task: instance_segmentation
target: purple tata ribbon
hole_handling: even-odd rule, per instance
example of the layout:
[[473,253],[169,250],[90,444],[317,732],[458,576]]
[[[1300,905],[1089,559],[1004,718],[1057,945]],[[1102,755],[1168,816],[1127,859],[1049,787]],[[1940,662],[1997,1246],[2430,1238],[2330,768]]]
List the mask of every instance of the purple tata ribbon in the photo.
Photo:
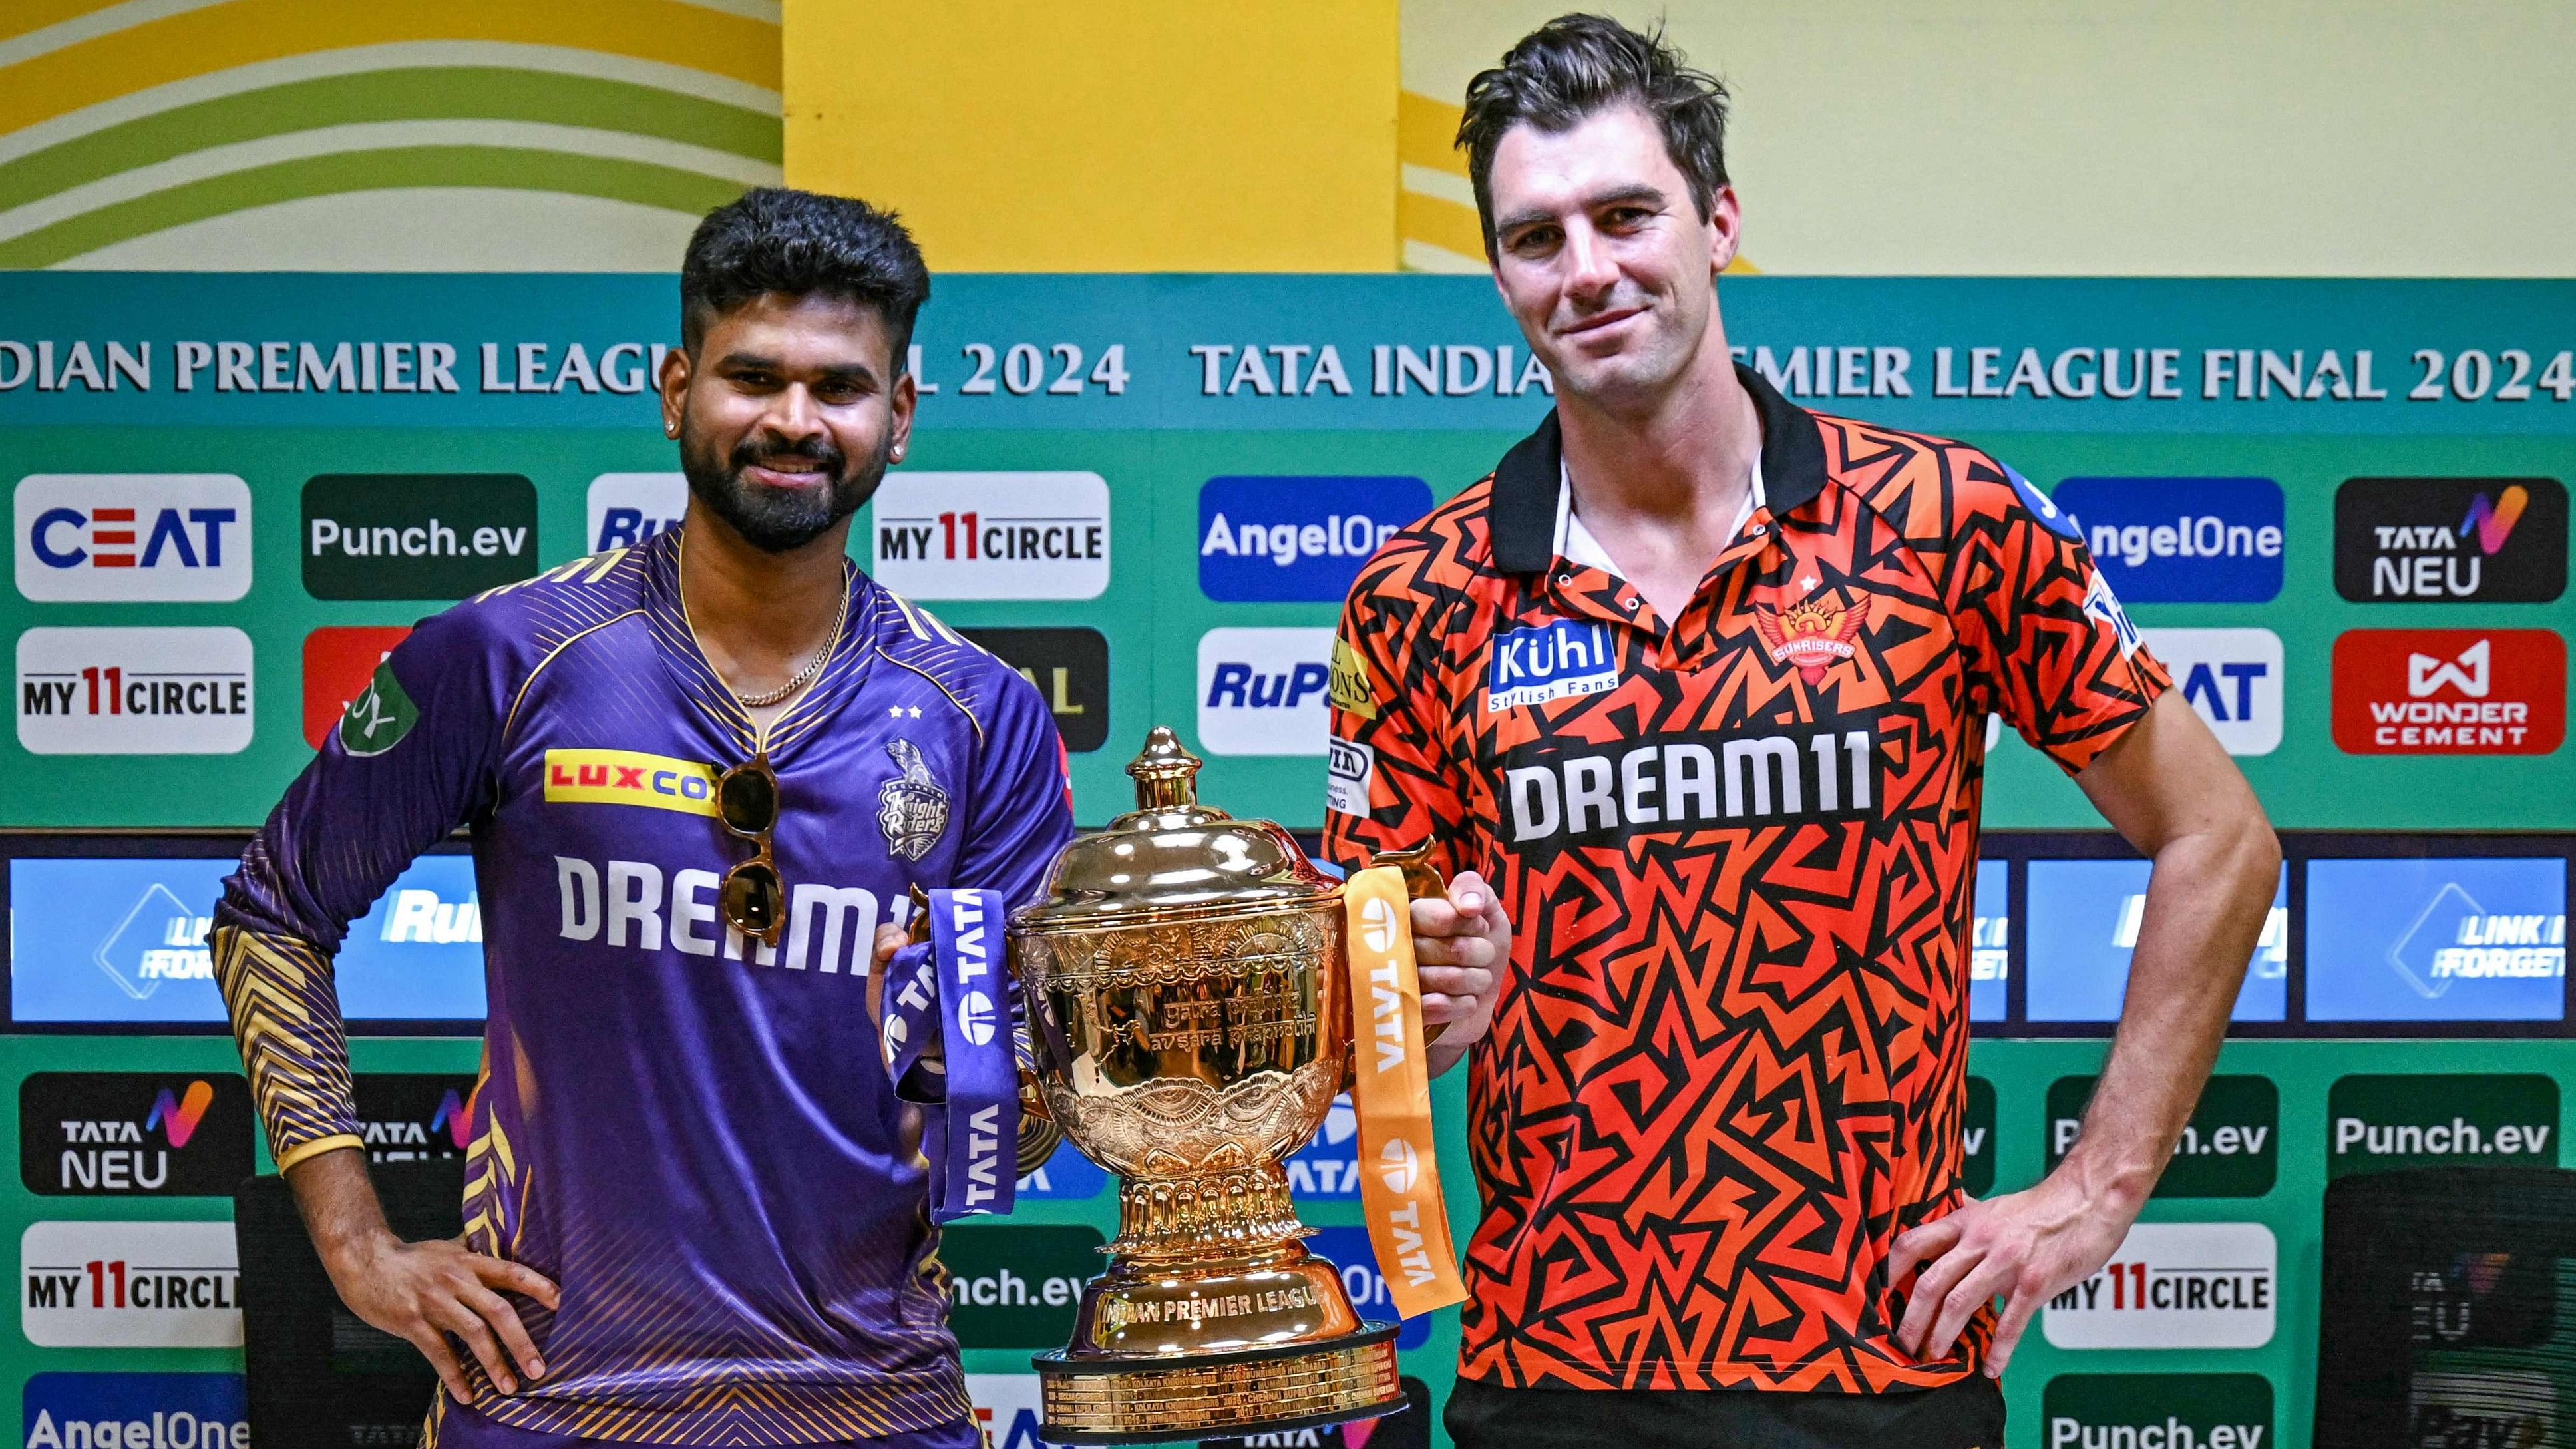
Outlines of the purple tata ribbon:
[[[996,890],[940,890],[928,891],[931,940],[902,947],[890,963],[884,1001],[883,1037],[897,1096],[923,1106],[933,1220],[942,1224],[970,1215],[1011,1212],[1014,1203],[1019,1119],[1018,1080],[1003,944],[1006,907]],[[944,1075],[920,1064],[934,1040],[943,1045]]]

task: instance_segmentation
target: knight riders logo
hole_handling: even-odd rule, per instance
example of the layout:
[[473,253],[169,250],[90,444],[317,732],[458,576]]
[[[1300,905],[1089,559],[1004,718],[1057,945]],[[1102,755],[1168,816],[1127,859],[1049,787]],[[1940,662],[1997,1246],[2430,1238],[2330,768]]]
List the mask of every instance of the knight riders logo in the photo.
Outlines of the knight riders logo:
[[1854,657],[1856,636],[1869,616],[1869,601],[1865,598],[1846,607],[1834,596],[1821,594],[1782,610],[1758,602],[1753,609],[1756,628],[1773,663],[1789,663],[1796,667],[1802,680],[1811,687],[1820,684],[1832,664]]

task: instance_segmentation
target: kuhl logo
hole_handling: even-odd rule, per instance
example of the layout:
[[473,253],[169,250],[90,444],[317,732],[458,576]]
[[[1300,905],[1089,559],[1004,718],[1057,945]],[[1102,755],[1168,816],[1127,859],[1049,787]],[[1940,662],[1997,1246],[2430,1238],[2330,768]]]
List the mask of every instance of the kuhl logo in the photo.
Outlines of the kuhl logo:
[[230,474],[34,474],[20,480],[14,495],[17,585],[23,597],[40,602],[152,601],[232,601],[244,597],[251,583],[250,494],[244,479]]
[[1487,686],[1487,712],[1495,712],[1615,689],[1621,679],[1617,646],[1610,626],[1599,622],[1559,619],[1507,631],[1492,641]]

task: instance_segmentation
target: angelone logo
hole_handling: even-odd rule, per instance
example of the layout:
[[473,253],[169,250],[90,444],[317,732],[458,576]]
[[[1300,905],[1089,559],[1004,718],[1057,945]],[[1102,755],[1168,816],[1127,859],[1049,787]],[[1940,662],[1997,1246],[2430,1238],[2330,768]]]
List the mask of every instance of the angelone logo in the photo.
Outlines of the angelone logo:
[[2329,1179],[2362,1173],[2442,1166],[2556,1165],[2560,1093],[2555,1079],[2540,1074],[2395,1074],[2344,1076],[2329,1087],[2327,1161]]
[[311,597],[329,600],[454,600],[533,576],[537,571],[537,495],[532,481],[517,474],[325,474],[309,478],[302,491],[303,582]]
[[2184,697],[2232,756],[2267,755],[2277,748],[2282,737],[2285,655],[2279,636],[2266,628],[2150,628],[2139,631],[2142,639],[2171,674]]
[[326,626],[308,632],[302,647],[303,729],[307,744],[318,749],[350,710],[351,703],[370,688],[376,670],[383,665],[394,648],[411,632],[407,626]]
[[1486,706],[1488,713],[1612,690],[1621,677],[1616,642],[1609,626],[1600,622],[1559,619],[1507,631],[1493,639],[1489,664]]
[[1846,606],[1839,597],[1820,593],[1784,609],[1757,603],[1754,607],[1755,626],[1773,663],[1786,662],[1796,668],[1801,679],[1811,687],[1820,684],[1830,666],[1855,655],[1854,641],[1869,616],[1869,601],[1865,598]]
[[1045,700],[1067,751],[1078,753],[1099,749],[1106,741],[1109,729],[1110,649],[1102,633],[1091,628],[1063,627],[1059,628],[961,628],[957,632],[1005,662],[1030,682]]
[[550,749],[545,752],[543,798],[550,803],[635,805],[712,817],[718,814],[714,798],[716,771],[707,764],[642,752],[604,749]]
[[230,474],[34,474],[21,479],[14,493],[16,585],[23,597],[37,602],[178,601],[231,601],[243,598],[252,583],[251,500],[246,481]]
[[22,1329],[27,1341],[42,1347],[97,1347],[238,1348],[243,1341],[233,1224],[226,1220],[174,1222],[130,1221],[39,1221],[28,1225],[21,1237]]
[[360,1133],[371,1161],[382,1162],[453,1158],[463,1154],[471,1141],[476,1078],[470,1075],[438,1073],[357,1073],[352,1076],[353,1094]]
[[[2260,1197],[2272,1190],[2278,1169],[2278,1090],[2271,1078],[2251,1075],[2215,1075],[2207,1080],[2176,1148],[2154,1190],[2153,1197]],[[2053,1171],[2078,1141],[2084,1112],[2098,1078],[2071,1075],[2053,1080],[2046,1094],[2046,1168]]]
[[234,1373],[43,1372],[28,1378],[22,1396],[24,1449],[116,1449],[120,1445],[146,1445],[153,1449],[247,1449],[249,1438],[244,1375]]
[[2353,601],[2546,602],[2560,598],[2565,586],[2568,537],[2568,499],[2562,483],[2552,478],[2355,478],[2341,484],[2335,500],[2335,585],[2340,596]]
[[1207,751],[1230,755],[1325,755],[1330,728],[1327,698],[1335,633],[1327,627],[1239,627],[1210,629],[1198,644],[1198,736]]
[[1363,563],[1392,533],[1431,510],[1429,484],[1415,477],[1300,476],[1225,476],[1208,479],[1199,493],[1199,576],[1202,593],[1214,600],[1341,602]]
[[17,729],[20,744],[31,753],[49,755],[157,754],[232,754],[248,748],[254,729],[253,652],[249,636],[231,627],[51,627],[28,629],[18,637],[16,652],[19,686]]
[[2548,754],[2560,747],[2566,728],[2566,655],[2561,635],[2546,629],[2347,630],[2336,639],[2333,656],[2333,730],[2338,747],[2349,754]]
[[2271,1341],[2276,1319],[2277,1243],[2269,1227],[2256,1223],[2135,1223],[2108,1263],[2052,1300],[2041,1315],[2047,1341],[2060,1349],[2135,1348],[2255,1348]]
[[981,1046],[989,1044],[993,1039],[995,1027],[995,1014],[991,1000],[983,992],[970,992],[961,999],[958,1006],[958,1026],[965,1039],[973,1045]]
[[595,554],[640,545],[680,525],[690,494],[684,472],[620,472],[597,475],[586,488],[586,551]]
[[230,1193],[251,1169],[252,1115],[245,1081],[233,1073],[176,1081],[146,1073],[47,1072],[28,1075],[20,1086],[21,1178],[28,1190],[41,1195],[217,1195]]
[[1090,599],[1106,591],[1110,576],[1110,493],[1105,479],[1092,472],[899,472],[889,475],[873,501],[871,574],[890,589],[917,599]]
[[2042,1441],[2046,1449],[2264,1449],[2273,1429],[2274,1408],[2271,1381],[2260,1374],[2064,1374],[2051,1379],[2044,1390]]
[[2077,524],[2096,565],[2129,602],[2261,602],[2277,598],[2283,583],[2284,499],[2277,481],[2260,477],[2077,477],[2064,480],[2052,496]]

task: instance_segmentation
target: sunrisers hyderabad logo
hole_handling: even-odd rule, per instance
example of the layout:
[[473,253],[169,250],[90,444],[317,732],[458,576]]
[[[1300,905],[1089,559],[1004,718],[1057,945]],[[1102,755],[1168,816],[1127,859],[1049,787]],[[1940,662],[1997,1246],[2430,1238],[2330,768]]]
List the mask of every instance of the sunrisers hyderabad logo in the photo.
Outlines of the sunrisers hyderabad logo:
[[1754,605],[1755,625],[1773,663],[1787,662],[1798,669],[1801,679],[1810,686],[1819,685],[1834,662],[1851,659],[1856,651],[1853,641],[1868,618],[1869,600],[1865,598],[1847,606],[1829,595],[1819,595],[1781,610],[1766,604]]

